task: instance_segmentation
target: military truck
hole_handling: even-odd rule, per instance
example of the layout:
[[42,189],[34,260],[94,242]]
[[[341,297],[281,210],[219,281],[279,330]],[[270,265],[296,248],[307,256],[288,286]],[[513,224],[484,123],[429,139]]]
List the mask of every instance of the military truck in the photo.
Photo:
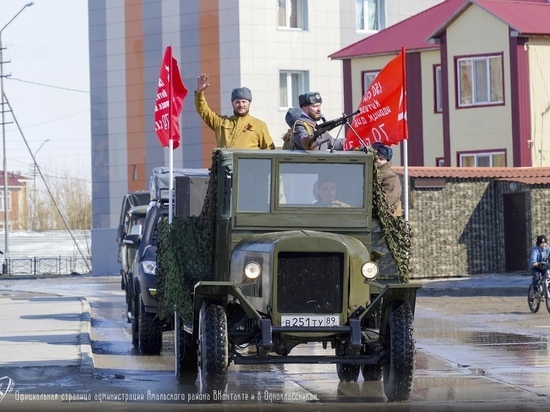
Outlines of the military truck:
[[[204,204],[200,217],[176,216],[172,224],[159,228],[159,243],[157,261],[158,288],[162,314],[175,316],[175,375],[181,384],[194,384],[197,379],[201,393],[208,397],[225,390],[229,364],[333,363],[340,381],[356,381],[361,374],[366,381],[383,379],[384,392],[390,401],[408,400],[412,387],[415,358],[413,327],[416,292],[421,284],[408,282],[407,274],[398,273],[404,262],[397,262],[390,274],[380,273],[378,263],[385,253],[372,246],[383,244],[397,256],[401,248],[408,255],[407,244],[399,245],[404,233],[389,233],[395,228],[406,227],[406,222],[384,211],[385,201],[377,180],[373,153],[368,151],[328,153],[317,151],[263,151],[218,149],[214,152]],[[318,343],[327,353],[322,355],[292,353],[297,346]]]

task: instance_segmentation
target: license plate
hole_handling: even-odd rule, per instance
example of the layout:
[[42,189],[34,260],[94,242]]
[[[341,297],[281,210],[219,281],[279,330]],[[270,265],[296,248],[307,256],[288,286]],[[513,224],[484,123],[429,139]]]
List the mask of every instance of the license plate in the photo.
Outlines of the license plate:
[[281,326],[286,327],[318,327],[335,326],[339,326],[339,315],[281,315]]

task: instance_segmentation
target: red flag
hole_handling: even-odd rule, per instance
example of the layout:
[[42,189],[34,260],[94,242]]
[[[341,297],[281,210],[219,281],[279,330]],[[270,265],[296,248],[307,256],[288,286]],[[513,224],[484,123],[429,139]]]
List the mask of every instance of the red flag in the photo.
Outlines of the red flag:
[[169,140],[173,139],[173,149],[178,148],[180,138],[178,118],[183,108],[183,101],[186,96],[188,91],[182,81],[177,62],[172,56],[172,49],[169,45],[165,51],[159,77],[154,116],[155,124],[155,131],[162,146],[164,147],[169,146]]
[[406,102],[405,51],[402,47],[401,53],[389,62],[379,73],[369,88],[365,93],[359,105],[360,113],[354,117],[351,127],[347,130],[344,150],[348,150],[365,145],[370,146],[375,142],[381,142],[387,145],[397,144],[402,140],[408,138],[408,132]]

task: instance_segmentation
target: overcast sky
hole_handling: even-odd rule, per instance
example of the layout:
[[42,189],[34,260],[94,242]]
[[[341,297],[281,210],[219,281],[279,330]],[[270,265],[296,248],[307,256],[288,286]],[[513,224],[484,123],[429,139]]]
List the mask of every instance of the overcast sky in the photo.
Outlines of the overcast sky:
[[[8,23],[29,1],[17,0],[2,0],[0,11],[0,29],[4,28],[1,37],[3,47],[4,75],[4,92],[13,110],[14,115],[22,130],[21,134],[10,113],[5,113],[5,122],[14,122],[5,125],[7,171],[20,172],[24,175],[30,175],[32,158],[25,144],[25,137],[32,153],[36,153],[37,162],[43,174],[52,179],[67,175],[91,181],[90,114],[88,32],[87,0],[35,0],[33,5],[25,8],[14,20]],[[3,170],[3,157],[0,161],[0,170]],[[4,152],[0,138],[0,153]]]

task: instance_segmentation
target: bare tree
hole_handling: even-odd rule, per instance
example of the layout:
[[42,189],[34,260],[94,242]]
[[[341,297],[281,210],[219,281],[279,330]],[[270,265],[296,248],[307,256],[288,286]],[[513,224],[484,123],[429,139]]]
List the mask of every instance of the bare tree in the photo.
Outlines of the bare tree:
[[75,177],[71,177],[66,174],[59,178],[47,178],[47,189],[43,188],[39,191],[35,191],[30,197],[29,203],[31,207],[29,209],[32,213],[29,220],[31,229],[40,231],[47,230],[63,230],[67,229],[65,222],[71,230],[89,230],[91,227],[91,218],[92,214],[91,203],[91,196],[89,184],[85,180]]

